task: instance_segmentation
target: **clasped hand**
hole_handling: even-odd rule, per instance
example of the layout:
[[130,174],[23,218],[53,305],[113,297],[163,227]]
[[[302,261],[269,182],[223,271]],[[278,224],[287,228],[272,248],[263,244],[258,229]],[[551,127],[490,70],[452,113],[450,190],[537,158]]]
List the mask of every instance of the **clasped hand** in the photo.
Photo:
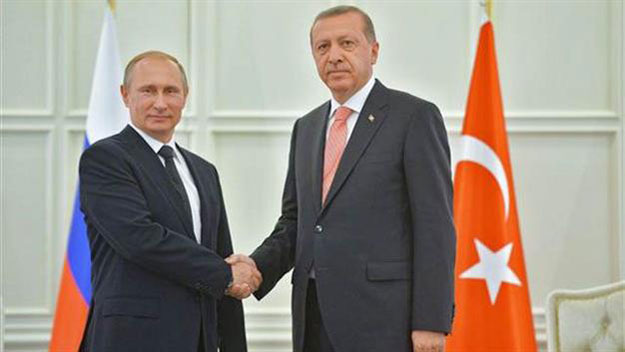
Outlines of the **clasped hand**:
[[233,277],[233,282],[226,292],[227,295],[239,299],[243,299],[249,297],[252,293],[256,291],[262,282],[262,275],[258,270],[254,261],[254,260],[243,254],[234,254],[224,260],[231,266]]

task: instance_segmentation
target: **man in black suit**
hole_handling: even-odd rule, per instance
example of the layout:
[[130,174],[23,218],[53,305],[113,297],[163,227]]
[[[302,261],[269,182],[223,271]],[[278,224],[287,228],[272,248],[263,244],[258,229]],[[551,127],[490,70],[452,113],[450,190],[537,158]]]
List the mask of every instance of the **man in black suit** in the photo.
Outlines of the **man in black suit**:
[[91,252],[93,297],[80,351],[146,351],[217,352],[242,352],[247,351],[242,306],[238,299],[248,296],[261,282],[260,274],[249,265],[227,264],[223,259],[232,253],[231,239],[218,176],[213,165],[175,143],[174,130],[180,120],[188,92],[187,80],[183,68],[175,58],[162,52],[151,51],[135,56],[127,66],[121,91],[125,104],[130,109],[131,123],[118,134],[95,143],[83,153],[80,163],[80,191],[81,209],[85,215]]
[[294,350],[309,352],[440,351],[444,349],[444,334],[449,333],[453,315],[453,280],[455,252],[455,233],[452,215],[452,191],[449,148],[443,120],[436,105],[405,93],[387,88],[372,77],[372,66],[376,63],[379,49],[372,22],[367,14],[355,7],[341,6],[324,11],[317,16],[310,31],[310,44],[319,75],[331,92],[332,98],[297,121],[292,132],[289,163],[283,197],[282,214],[272,234],[248,258],[243,255],[232,256],[228,262],[247,262],[258,267],[264,280],[255,295],[259,299],[265,296],[282,276],[292,269],[292,305]]

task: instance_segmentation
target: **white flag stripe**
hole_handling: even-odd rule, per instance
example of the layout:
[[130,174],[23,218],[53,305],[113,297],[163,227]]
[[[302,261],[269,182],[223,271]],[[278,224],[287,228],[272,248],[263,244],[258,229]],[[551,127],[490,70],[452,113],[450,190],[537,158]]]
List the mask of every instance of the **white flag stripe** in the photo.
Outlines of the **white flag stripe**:
[[123,77],[114,20],[110,9],[107,5],[94,72],[86,125],[87,140],[92,144],[101,139],[119,132],[129,121],[128,111],[122,100],[119,88]]

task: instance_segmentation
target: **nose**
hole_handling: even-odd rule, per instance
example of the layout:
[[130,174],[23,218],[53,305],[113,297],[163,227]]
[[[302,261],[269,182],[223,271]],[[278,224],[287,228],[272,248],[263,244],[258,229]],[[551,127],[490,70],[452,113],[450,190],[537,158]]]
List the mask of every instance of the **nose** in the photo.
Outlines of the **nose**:
[[343,57],[341,48],[337,45],[332,45],[329,49],[328,55],[328,59],[331,64],[337,64],[342,62]]
[[164,97],[162,93],[158,93],[160,94],[157,94],[156,99],[153,106],[154,106],[154,108],[160,111],[164,110],[168,107],[167,106],[165,102]]

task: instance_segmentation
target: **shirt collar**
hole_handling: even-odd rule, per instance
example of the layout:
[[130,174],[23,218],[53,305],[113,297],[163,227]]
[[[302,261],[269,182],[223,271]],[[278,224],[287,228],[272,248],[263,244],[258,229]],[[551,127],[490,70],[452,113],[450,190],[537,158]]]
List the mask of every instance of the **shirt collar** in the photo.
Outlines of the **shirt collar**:
[[179,159],[179,152],[175,142],[175,138],[172,136],[171,140],[167,143],[164,143],[154,138],[146,133],[142,130],[137,127],[131,122],[129,124],[145,141],[156,154],[157,154],[164,145],[167,145],[173,148],[175,157]]
[[352,96],[342,105],[332,97],[331,100],[331,108],[329,118],[332,118],[335,112],[338,107],[343,106],[347,107],[358,114],[360,113],[365,103],[368,96],[373,88],[375,83],[375,79],[372,75],[368,82],[357,92]]

